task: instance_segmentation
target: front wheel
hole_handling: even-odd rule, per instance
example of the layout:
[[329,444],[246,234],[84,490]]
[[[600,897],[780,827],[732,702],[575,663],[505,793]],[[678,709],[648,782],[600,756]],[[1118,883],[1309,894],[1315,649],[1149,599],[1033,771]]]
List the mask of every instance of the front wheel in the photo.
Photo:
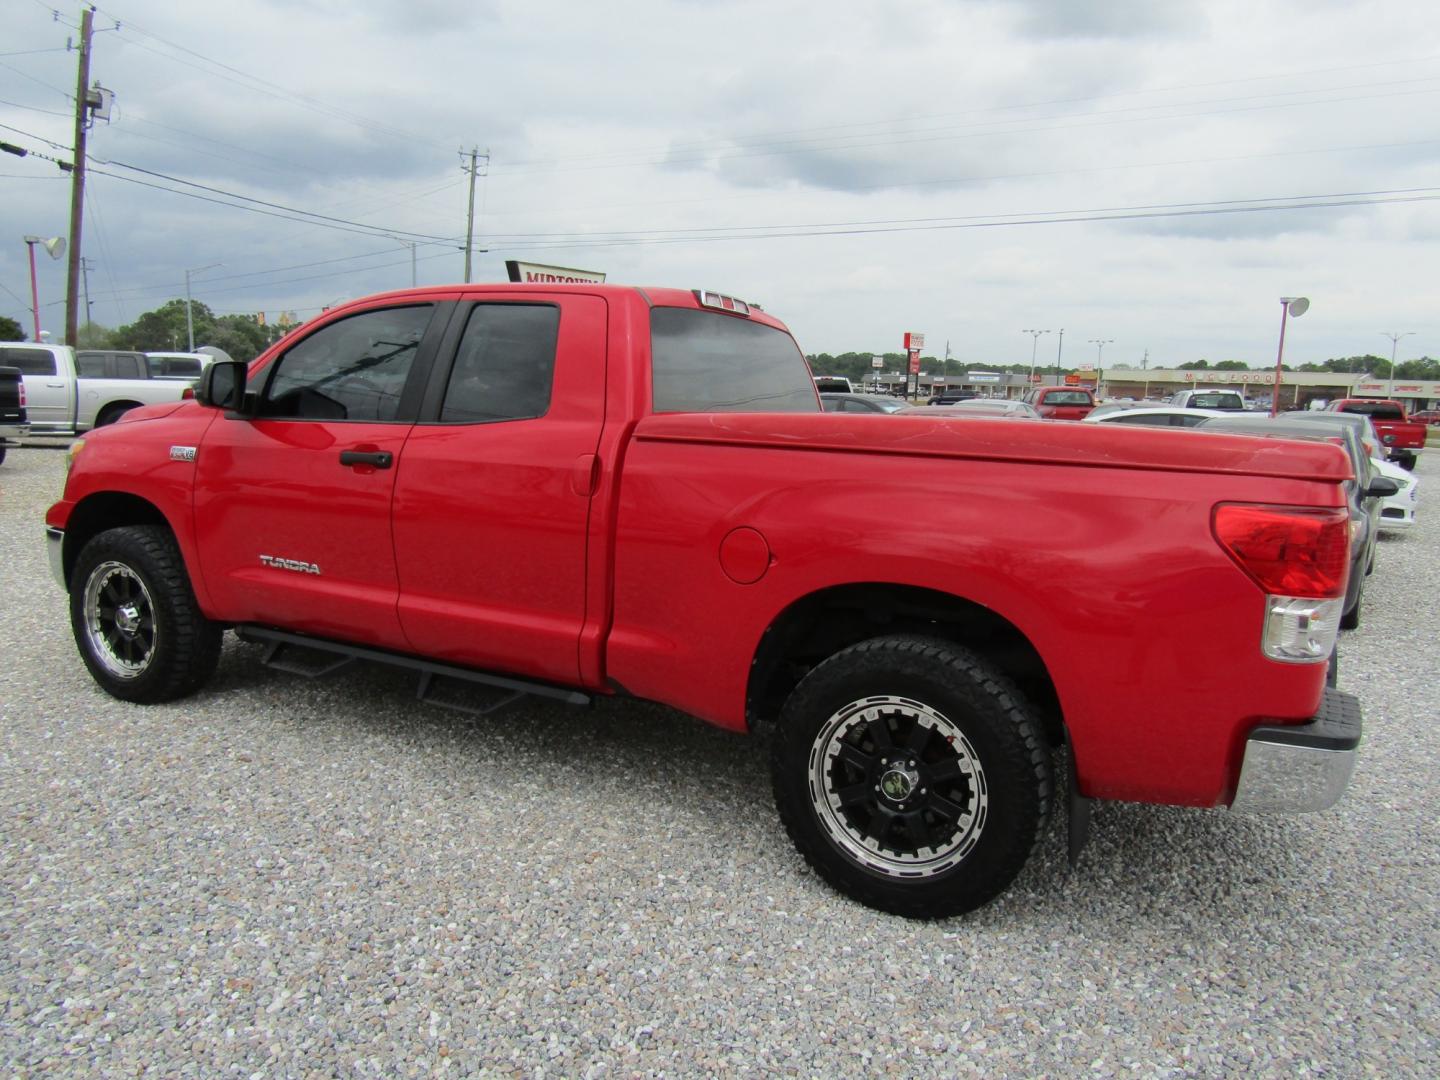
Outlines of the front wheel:
[[779,814],[802,856],[834,887],[869,906],[911,918],[940,918],[970,911],[992,900],[1014,880],[1035,845],[1053,794],[1053,778],[1039,723],[1015,686],[971,651],[939,639],[899,636],[872,639],[837,653],[811,671],[787,700],[772,750],[772,777]]
[[110,695],[133,703],[158,703],[193,693],[213,674],[219,659],[222,629],[201,614],[173,535],[163,525],[117,527],[94,536],[80,552],[70,579],[70,611],[72,628],[81,656],[96,682]]

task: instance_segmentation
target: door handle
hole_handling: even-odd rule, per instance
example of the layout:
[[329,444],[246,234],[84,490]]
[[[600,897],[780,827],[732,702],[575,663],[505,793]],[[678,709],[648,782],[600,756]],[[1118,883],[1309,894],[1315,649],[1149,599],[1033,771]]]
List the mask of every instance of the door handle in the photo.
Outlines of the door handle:
[[386,451],[378,451],[372,452],[351,450],[341,451],[339,459],[342,466],[350,466],[365,465],[383,469],[387,469],[391,467],[394,455]]

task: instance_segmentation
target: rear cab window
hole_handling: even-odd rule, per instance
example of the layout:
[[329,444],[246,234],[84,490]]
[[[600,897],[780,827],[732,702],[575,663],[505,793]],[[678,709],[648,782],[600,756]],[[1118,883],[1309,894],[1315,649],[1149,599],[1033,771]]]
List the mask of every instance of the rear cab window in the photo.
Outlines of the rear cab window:
[[652,399],[654,412],[821,412],[811,371],[800,349],[787,332],[767,324],[709,310],[657,307],[651,311],[652,351]]
[[45,349],[0,348],[0,365],[18,368],[23,375],[57,375],[57,367],[54,354]]

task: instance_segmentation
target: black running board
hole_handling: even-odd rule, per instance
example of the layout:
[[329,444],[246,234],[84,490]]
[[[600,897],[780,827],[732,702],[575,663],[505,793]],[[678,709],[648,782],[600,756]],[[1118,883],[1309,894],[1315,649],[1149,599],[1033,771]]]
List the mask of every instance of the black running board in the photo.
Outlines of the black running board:
[[[421,702],[474,715],[486,715],[512,704],[526,696],[541,697],[572,705],[584,706],[593,703],[592,695],[568,688],[488,673],[404,654],[254,625],[235,626],[235,633],[241,640],[266,646],[261,663],[273,669],[310,678],[321,678],[360,660],[381,663],[413,671],[420,675],[416,698]],[[437,683],[447,679],[487,687],[495,693],[479,705],[448,700],[436,695]],[[317,662],[306,662],[305,651],[322,656]]]

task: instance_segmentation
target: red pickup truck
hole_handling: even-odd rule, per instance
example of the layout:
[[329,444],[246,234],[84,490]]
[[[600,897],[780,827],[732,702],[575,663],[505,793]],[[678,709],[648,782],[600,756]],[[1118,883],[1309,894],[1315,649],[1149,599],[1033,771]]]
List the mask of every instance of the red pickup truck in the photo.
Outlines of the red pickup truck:
[[1075,424],[1036,425],[991,418],[868,417],[822,412],[805,358],[783,325],[751,304],[709,292],[596,285],[515,284],[419,289],[367,298],[330,311],[250,364],[213,363],[188,402],[142,408],[75,444],[63,496],[47,513],[49,553],[83,661],[104,691],[131,702],[160,702],[198,691],[217,667],[223,630],[266,645],[267,662],[363,658],[415,669],[426,694],[438,678],[579,703],[614,694],[660,701],[735,732],[773,724],[771,774],[779,813],[799,850],[831,884],[869,905],[915,918],[963,913],[1001,893],[1025,864],[1055,797],[1057,752],[1066,748],[1072,854],[1082,842],[1092,799],[1258,810],[1323,810],[1344,792],[1360,737],[1359,706],[1328,679],[1348,569],[1347,458],[1333,445]]
[[1328,410],[1369,416],[1391,460],[1407,469],[1413,470],[1419,454],[1426,444],[1427,426],[1424,422],[1408,419],[1403,404],[1397,401],[1384,399],[1350,398],[1329,403]]
[[1039,412],[1042,418],[1060,420],[1083,420],[1094,408],[1096,404],[1093,392],[1087,388],[1060,386],[1035,387],[1027,391],[1022,400],[1031,405]]

